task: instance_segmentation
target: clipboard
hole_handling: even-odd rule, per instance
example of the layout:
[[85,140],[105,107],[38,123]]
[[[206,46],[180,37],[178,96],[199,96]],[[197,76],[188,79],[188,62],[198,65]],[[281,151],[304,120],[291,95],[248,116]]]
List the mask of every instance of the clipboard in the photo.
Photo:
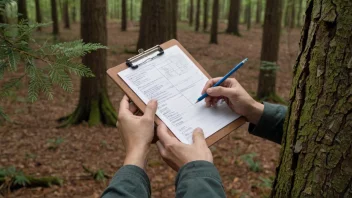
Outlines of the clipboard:
[[[120,71],[130,68],[136,69],[140,66],[142,67],[143,62],[138,65],[133,65],[134,61],[139,60],[144,57],[153,53],[158,52],[156,56],[152,58],[157,58],[157,56],[161,56],[164,52],[162,51],[176,45],[183,51],[208,79],[212,78],[207,72],[191,55],[177,40],[173,39],[145,51],[141,50],[138,50],[139,54],[127,60],[126,62],[114,67],[107,70],[107,73],[110,77],[125,93],[134,103],[140,111],[144,112],[146,105],[139,97],[124,81],[118,74]],[[206,142],[208,146],[212,145],[223,138],[230,133],[242,125],[246,122],[245,118],[241,116],[223,128],[213,134],[207,138],[206,137]],[[156,115],[155,120],[155,124],[159,125],[163,122]],[[169,129],[168,128],[168,132],[177,138]]]

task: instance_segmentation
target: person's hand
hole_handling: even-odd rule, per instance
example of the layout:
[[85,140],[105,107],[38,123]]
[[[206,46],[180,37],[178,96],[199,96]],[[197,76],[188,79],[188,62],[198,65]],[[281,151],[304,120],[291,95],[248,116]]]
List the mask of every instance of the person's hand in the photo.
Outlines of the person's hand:
[[162,123],[158,126],[157,131],[157,135],[160,140],[156,143],[159,151],[165,162],[172,168],[177,171],[184,165],[190,162],[200,160],[208,161],[213,163],[213,157],[211,152],[206,143],[202,129],[198,128],[194,130],[193,135],[193,144],[190,145],[182,143],[173,136],[168,133],[166,125]]
[[206,84],[202,91],[202,95],[206,92],[209,96],[205,98],[206,106],[208,107],[216,105],[220,99],[224,99],[231,109],[238,114],[246,117],[248,121],[256,125],[259,121],[264,109],[264,105],[254,100],[245,90],[238,82],[235,78],[229,78],[224,81],[221,85],[216,87],[211,87],[222,78],[218,77],[219,78],[214,78],[209,80]]
[[133,103],[129,103],[129,98],[125,95],[121,101],[119,110],[117,126],[122,136],[122,139],[126,149],[126,157],[123,165],[129,164],[138,166],[144,169],[146,157],[153,139],[154,133],[154,121],[155,115],[157,108],[157,100],[152,100],[148,103],[143,116],[134,115],[138,109]]

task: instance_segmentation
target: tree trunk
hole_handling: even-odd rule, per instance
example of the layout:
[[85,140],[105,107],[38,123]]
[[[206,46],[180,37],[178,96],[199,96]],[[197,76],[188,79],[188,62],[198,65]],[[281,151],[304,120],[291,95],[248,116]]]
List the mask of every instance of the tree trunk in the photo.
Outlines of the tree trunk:
[[[264,99],[271,96],[275,96],[276,92],[275,93],[276,75],[276,63],[278,59],[279,45],[280,38],[281,20],[281,11],[282,7],[281,4],[281,0],[266,0],[266,6],[264,23],[262,44],[261,55],[261,62],[259,79],[257,95],[257,98]],[[270,48],[270,50],[267,49]]]
[[[42,19],[40,6],[40,2],[39,0],[35,0],[36,17],[36,22],[38,23],[42,23]],[[37,30],[40,31],[42,30],[41,27],[38,27]]]
[[228,17],[228,26],[226,30],[227,33],[232,34],[239,36],[240,36],[239,29],[238,25],[239,25],[240,8],[241,4],[240,0],[230,0],[230,5]]
[[203,32],[206,32],[208,27],[208,14],[209,0],[204,0],[204,5],[203,3],[204,8],[203,19]]
[[[82,63],[91,69],[95,76],[94,78],[87,78],[83,77],[81,80],[79,103],[75,111],[67,118],[66,126],[73,124],[77,124],[83,121],[87,121],[90,127],[102,123],[111,126],[115,126],[117,117],[113,107],[108,97],[106,80],[107,58],[107,53],[106,49],[100,49],[87,54],[82,59]],[[107,44],[107,13],[106,0],[81,0],[81,36],[84,43],[99,43],[106,46]]]
[[218,43],[217,38],[218,25],[219,9],[219,0],[213,0],[212,18],[211,30],[210,41],[211,44],[216,44]]
[[178,0],[172,0],[171,3],[171,5],[170,10],[172,14],[171,15],[171,33],[170,37],[176,39],[177,39],[177,27],[178,5]]
[[299,6],[297,16],[297,23],[296,23],[298,28],[299,27],[301,26],[302,15],[301,17],[302,13],[302,9],[303,1],[301,1],[299,0]]
[[250,30],[251,28],[251,10],[252,12],[251,5],[251,1],[252,0],[248,1],[246,8],[246,16],[247,20],[246,18],[247,26],[247,30]]
[[53,35],[55,36],[59,35],[59,27],[58,20],[57,7],[56,0],[51,0],[51,15],[53,23]]
[[167,41],[173,38],[171,33],[173,29],[172,26],[176,26],[175,21],[177,20],[169,20],[173,18],[172,15],[173,12],[170,11],[170,0],[161,0],[157,1],[143,0],[142,3],[142,11],[140,21],[140,26],[139,37],[137,45],[137,50],[143,48],[141,49],[146,49],[150,48]]
[[77,19],[76,20],[77,14],[76,1],[75,0],[73,1],[72,14],[72,22],[75,23],[76,23]]
[[351,22],[352,14],[351,10],[352,1],[331,1],[309,0],[300,43],[300,51],[294,67],[294,75],[286,121],[284,128],[284,135],[281,150],[280,160],[276,178],[273,185],[272,197],[352,197],[352,171],[351,167],[352,161],[352,89],[352,27]]
[[290,15],[291,13],[290,22],[290,27],[292,30],[295,26],[295,17],[296,19],[295,12],[295,0],[291,0],[291,11]]
[[122,12],[121,19],[121,31],[126,31],[127,27],[127,5],[126,0],[122,0],[121,7]]
[[[257,4],[256,15],[256,23],[259,24],[261,23],[262,17],[261,18],[262,14],[262,0],[257,0]],[[299,0],[301,1],[303,0]]]
[[29,19],[28,18],[27,9],[26,0],[18,0],[18,13],[19,13],[18,17],[18,21],[25,20]]
[[64,0],[64,6],[63,4],[64,14],[63,12],[64,16],[64,22],[65,24],[64,28],[66,29],[70,29],[70,22],[69,11],[69,7],[68,0]]
[[131,0],[130,3],[130,20],[133,21],[134,19],[133,6],[133,2],[134,4],[133,0]]
[[194,0],[190,0],[190,4],[189,19],[189,25],[192,26],[193,24],[193,17],[194,13],[193,12],[194,4]]
[[195,31],[197,32],[199,31],[200,21],[200,7],[201,9],[200,4],[200,0],[197,0],[196,11],[196,18]]
[[290,20],[291,14],[290,16],[291,11],[289,10],[291,10],[290,3],[291,5],[290,0],[286,0],[286,7],[285,11],[284,26],[285,28],[289,27],[289,26],[291,19]]

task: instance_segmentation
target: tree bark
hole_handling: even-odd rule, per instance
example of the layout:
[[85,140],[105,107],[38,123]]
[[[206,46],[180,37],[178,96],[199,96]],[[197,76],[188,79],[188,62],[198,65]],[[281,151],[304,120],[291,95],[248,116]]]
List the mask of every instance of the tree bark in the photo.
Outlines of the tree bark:
[[262,0],[257,0],[257,4],[256,15],[256,23],[259,24],[261,23],[262,17]]
[[194,0],[190,0],[190,4],[189,19],[189,25],[192,26],[193,24],[193,17],[194,13],[193,12],[194,4]]
[[251,28],[251,12],[252,10],[251,5],[251,1],[252,0],[248,1],[246,8],[246,16],[247,20],[246,18],[247,26],[247,30],[250,30]]
[[26,0],[18,0],[18,11],[19,15],[18,16],[18,21],[25,20],[29,19],[28,18],[27,8],[26,1]]
[[[257,98],[262,99],[268,98],[268,97],[276,95],[275,89],[276,81],[276,63],[278,59],[279,46],[281,25],[281,11],[282,7],[281,4],[281,0],[266,0],[266,7],[264,23],[262,44],[261,55],[261,63],[258,86]],[[270,48],[270,50],[267,49]]]
[[208,28],[208,14],[209,0],[204,0],[203,4],[204,8],[203,19],[203,32],[206,32]]
[[53,23],[53,35],[55,36],[59,35],[59,27],[58,20],[57,7],[56,0],[51,0],[51,15]]
[[292,30],[295,26],[295,20],[296,18],[295,13],[296,15],[295,11],[296,13],[295,6],[295,0],[291,0],[291,10],[290,15],[291,13],[290,22],[290,27]]
[[[39,0],[35,0],[36,17],[36,22],[38,23],[42,23],[42,19],[40,6],[40,2]],[[40,31],[43,29],[40,27],[38,27],[37,30]]]
[[126,31],[127,27],[127,5],[126,0],[122,0],[121,7],[122,12],[121,19],[121,31]]
[[169,20],[173,19],[172,14],[173,13],[170,9],[170,0],[162,0],[156,1],[142,0],[142,11],[140,20],[140,24],[139,37],[137,45],[137,50],[143,48],[141,49],[146,49],[150,48],[167,41],[173,38],[172,30],[175,25],[176,20]]
[[232,34],[239,36],[240,36],[239,29],[239,21],[240,7],[241,3],[240,0],[230,0],[230,5],[228,17],[228,26],[226,30],[227,33]]
[[200,21],[200,7],[201,9],[200,4],[200,0],[197,0],[196,11],[196,18],[195,31],[197,32],[199,31]]
[[294,67],[294,75],[286,121],[284,128],[284,135],[281,150],[280,160],[276,178],[273,185],[272,197],[352,197],[352,171],[351,167],[352,161],[352,74],[352,27],[351,22],[352,14],[351,10],[352,1],[326,1],[322,4],[320,0],[308,0],[305,19],[300,42],[300,51]]
[[218,25],[219,9],[219,0],[213,0],[212,18],[211,30],[210,41],[211,44],[216,44],[218,43],[217,38]]
[[69,11],[69,7],[68,0],[64,0],[64,6],[63,4],[64,14],[63,12],[64,16],[64,22],[65,24],[64,28],[66,29],[70,29],[70,22]]
[[[82,77],[81,81],[79,102],[77,107],[73,114],[69,116],[64,126],[68,126],[72,124],[77,124],[83,121],[87,121],[90,127],[101,123],[110,126],[115,126],[117,117],[113,107],[108,97],[106,80],[107,58],[107,53],[106,49],[100,49],[87,54],[82,59],[82,63],[91,69],[95,76],[94,78],[90,78]],[[107,44],[107,13],[106,0],[81,0],[81,36],[84,43],[99,43],[106,46]]]

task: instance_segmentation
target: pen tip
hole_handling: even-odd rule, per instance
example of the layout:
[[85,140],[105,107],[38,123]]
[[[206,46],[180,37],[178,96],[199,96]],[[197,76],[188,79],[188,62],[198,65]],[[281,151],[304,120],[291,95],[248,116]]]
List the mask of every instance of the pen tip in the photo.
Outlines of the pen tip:
[[197,104],[199,101],[198,100],[194,103]]
[[247,62],[248,60],[248,58],[245,58],[243,61],[243,63]]

